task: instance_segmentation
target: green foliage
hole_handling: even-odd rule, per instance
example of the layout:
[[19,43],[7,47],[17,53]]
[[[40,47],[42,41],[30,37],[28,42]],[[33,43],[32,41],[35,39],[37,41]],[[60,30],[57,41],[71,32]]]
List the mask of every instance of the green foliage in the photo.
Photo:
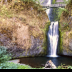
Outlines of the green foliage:
[[3,46],[0,46],[0,69],[13,69],[17,68],[17,65],[15,65],[12,63],[6,62],[8,61],[12,58],[11,57],[10,58],[11,54],[7,53],[7,48]]
[[54,21],[59,21],[58,14],[58,8],[53,8],[53,9]]
[[66,64],[62,64],[55,69],[72,69],[72,66],[67,65],[69,66],[64,65]]
[[69,31],[71,30],[71,28],[68,23],[64,22],[63,23],[64,27],[63,28],[65,32],[66,30]]
[[68,25],[68,23],[64,22],[63,23],[64,25]]
[[4,62],[6,63],[1,63],[0,65],[0,69],[17,69],[18,67],[18,65],[11,62],[12,63],[8,62]]
[[1,63],[0,65],[0,69],[31,69],[31,67],[27,65],[23,66],[25,65],[16,64],[12,62],[4,62],[6,63]]
[[14,17],[15,13],[17,12],[18,13],[23,10],[24,10],[24,6],[26,5],[30,6],[28,5],[33,4],[31,5],[39,11],[45,10],[40,6],[40,4],[39,0],[18,0],[20,1],[16,0],[11,4],[5,5],[7,4],[3,5],[0,5],[0,16],[5,17],[5,16],[9,18]]
[[[63,2],[58,2],[61,4],[66,4],[70,3],[71,0],[63,0]],[[56,4],[58,4],[57,2]]]
[[16,69],[31,69],[33,68],[27,65],[23,66],[25,65],[19,65],[18,63],[18,68]]
[[1,6],[0,7],[1,11],[0,12],[1,17],[3,15],[7,15],[8,9],[8,7],[7,9],[5,5]]
[[63,32],[61,30],[61,25],[59,21],[59,50],[61,54],[63,50],[63,38],[62,35],[63,37]]
[[9,8],[8,6],[4,5],[1,6],[0,4],[0,16],[5,17],[5,16],[9,18],[12,17],[13,17],[13,13],[12,12]]
[[0,46],[0,69],[33,69],[33,68],[27,65],[24,65],[16,64],[12,62],[6,62],[9,61],[11,59],[10,54],[7,53],[7,48],[3,46]]
[[34,3],[34,8],[35,8],[39,11],[40,11],[44,10],[40,4],[40,1],[38,0],[20,0],[28,4],[30,3]]
[[16,64],[12,62],[4,62],[6,63],[1,63],[0,65],[0,69],[43,69],[41,68],[32,68],[32,67],[28,65],[24,65]]
[[53,0],[52,3],[53,4],[55,4],[56,0]]
[[66,1],[68,0],[63,0],[65,4],[69,4],[71,0]]
[[68,66],[68,69],[72,69],[72,66]]
[[[69,13],[69,11],[67,9],[59,7],[60,8],[53,8],[54,21],[59,21],[60,18],[62,13],[62,12],[66,11],[65,12]],[[64,1],[63,5],[66,1],[66,5],[69,1],[64,0]],[[55,4],[55,0],[53,0],[53,4]]]
[[43,46],[43,48],[47,54],[46,50],[47,52],[47,41],[48,37],[47,39],[47,33],[49,29],[50,23],[50,21],[46,23],[45,28],[44,30],[43,28],[43,31],[45,35]]
[[[69,13],[69,11],[67,9],[59,7],[57,11],[56,12],[57,16],[58,14],[58,19],[56,20],[59,20],[61,16],[62,12],[66,11],[64,12]],[[72,1],[71,0],[65,1],[67,0],[63,0],[64,2],[60,4],[68,4]]]
[[34,2],[34,3],[38,2],[39,4],[39,0],[22,0],[22,1],[30,3],[28,2]]
[[9,56],[11,54],[8,54],[6,49],[8,49],[6,47],[2,46],[0,46],[0,63],[3,63],[9,60],[10,59],[12,58]]
[[65,65],[65,64],[62,65],[61,63],[61,65],[57,67],[57,69],[66,69],[62,66]]
[[67,12],[68,14],[68,10],[64,8],[62,8],[60,7],[57,12],[58,15],[58,19],[60,19],[60,17],[63,11]]

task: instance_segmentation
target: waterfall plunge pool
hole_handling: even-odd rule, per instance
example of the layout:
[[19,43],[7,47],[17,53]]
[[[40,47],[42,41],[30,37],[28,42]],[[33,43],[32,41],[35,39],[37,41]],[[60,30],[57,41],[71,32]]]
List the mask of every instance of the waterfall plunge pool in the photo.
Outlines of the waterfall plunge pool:
[[62,62],[62,64],[63,64],[72,66],[72,57],[62,56],[58,56],[60,57],[34,57],[24,58],[20,58],[20,63],[24,64],[29,65],[32,67],[38,68],[43,67],[44,67],[46,62],[49,60],[51,60],[56,66],[60,66]]

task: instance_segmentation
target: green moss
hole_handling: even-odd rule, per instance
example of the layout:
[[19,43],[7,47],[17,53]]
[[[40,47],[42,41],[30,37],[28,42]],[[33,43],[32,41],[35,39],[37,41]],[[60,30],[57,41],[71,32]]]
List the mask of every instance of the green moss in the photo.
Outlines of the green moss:
[[[71,10],[70,7],[71,7],[70,4],[71,3],[67,4],[65,8],[60,8],[59,11],[60,21],[61,23],[59,25],[59,30],[60,34],[59,41],[60,39],[59,44],[59,50],[61,54],[63,51],[64,51],[68,53],[72,53],[72,51],[70,49],[69,44],[69,40],[72,39],[71,25],[69,24],[70,20],[65,19],[69,17],[69,11]],[[61,12],[62,10],[62,14]],[[68,33],[68,34],[67,35],[67,33]],[[66,41],[66,42],[65,43],[65,41]]]
[[[59,51],[61,53],[63,52],[63,49],[66,50],[68,52],[68,48],[66,48],[64,49],[64,47],[63,47],[63,39],[65,39],[66,38],[66,31],[68,31],[68,29],[67,28],[65,29],[65,26],[62,29],[62,26],[61,25],[63,25],[59,22]],[[63,29],[64,28],[64,29]],[[69,37],[70,37],[70,36]]]
[[45,52],[46,55],[47,51],[46,53],[47,49],[47,33],[49,29],[50,24],[50,20],[49,22],[47,22],[45,27],[44,30],[44,39],[43,48]]
[[0,65],[0,69],[32,69],[32,67],[28,65],[14,64],[16,63],[10,62],[4,62],[6,63],[1,63]]
[[[72,53],[72,52],[69,48],[68,42],[66,46],[64,45],[67,43],[63,44],[63,40],[64,42],[66,38],[70,39],[68,40],[72,39],[72,32],[69,32],[68,38],[66,34],[66,31],[69,31],[66,29],[67,30],[62,30],[61,28],[61,24],[59,24],[60,28],[59,26],[59,33],[60,31],[59,36],[59,53],[61,54],[63,51],[64,50],[68,53]],[[63,47],[64,46],[66,47]]]
[[53,4],[57,3],[56,2],[56,0],[53,0],[52,3]]
[[59,52],[62,53],[63,49],[63,32],[61,30],[61,25],[59,21]]

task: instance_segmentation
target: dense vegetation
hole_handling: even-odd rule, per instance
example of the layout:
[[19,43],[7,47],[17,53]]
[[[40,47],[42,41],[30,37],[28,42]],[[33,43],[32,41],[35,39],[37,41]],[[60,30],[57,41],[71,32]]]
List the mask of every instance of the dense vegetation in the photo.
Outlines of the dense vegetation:
[[[25,65],[15,64],[11,62],[12,63],[6,61],[9,61],[11,59],[11,54],[9,54],[7,53],[7,48],[3,46],[0,46],[0,69],[36,69],[36,68],[33,68],[27,65],[24,66]],[[10,3],[9,5],[0,5],[0,7],[1,9],[0,9],[0,15],[2,17],[5,16],[7,17],[10,18],[14,16],[14,9],[12,14],[12,10],[11,10],[8,12],[8,10],[11,8],[12,9],[15,8],[15,10],[16,12],[20,12],[18,11],[18,8],[19,10],[23,10],[24,9],[19,7],[19,6],[16,7],[11,3],[10,2],[12,2],[12,0],[1,0],[1,3]],[[35,5],[34,7],[38,7],[39,12],[40,10],[44,10],[42,8],[39,8],[39,1],[38,0],[22,0],[24,2],[28,4],[29,2],[33,2],[33,3],[38,2],[38,5]],[[61,16],[62,12],[64,11],[68,13],[68,11],[65,8],[60,8],[58,9],[58,21],[60,19],[60,16]],[[67,66],[65,67],[62,65],[57,67],[57,69],[72,69],[72,66]],[[48,28],[50,24],[50,21],[49,24],[46,25],[46,28],[44,29],[46,33],[48,31]],[[15,3],[18,1],[18,2],[20,2],[20,0],[14,0]],[[68,2],[64,2],[68,4],[71,0],[68,1]],[[53,5],[55,3],[55,0],[53,0]],[[45,39],[45,42],[44,45],[46,44],[46,39]],[[2,20],[5,21],[5,19]],[[11,7],[8,6],[10,5]],[[40,69],[42,69],[41,67]],[[63,23],[66,24],[66,23]],[[21,2],[22,3],[22,2]],[[11,4],[11,5],[10,4]],[[57,20],[57,19],[56,19]]]
[[[72,5],[71,7],[72,3],[72,0],[69,0],[65,3],[68,4],[64,7],[66,8],[59,8],[58,11],[59,9],[58,16],[59,20],[59,24],[60,38],[60,47],[59,45],[61,53],[63,53],[63,50],[66,50],[67,54],[68,52],[71,53],[71,50],[69,50],[69,42],[68,41],[71,39],[71,31],[72,33],[71,29],[72,31],[71,26],[71,21],[70,17],[72,16],[71,13],[71,9]],[[67,36],[67,32],[70,32],[68,35]],[[66,43],[65,41],[68,39],[68,40]],[[66,38],[66,39],[65,40],[65,38]]]
[[[36,5],[35,3],[37,2],[39,3],[38,0],[13,0],[14,2],[12,2],[12,0],[1,0],[1,3],[0,3],[0,17],[2,18],[0,19],[1,22],[1,19],[3,19],[3,22],[1,23],[6,24],[2,26],[4,28],[4,32],[6,32],[8,28],[7,28],[6,23],[5,23],[7,20],[4,19],[5,17],[7,19],[9,18],[9,19],[13,17],[17,17],[18,15],[16,16],[16,14],[18,14],[19,13],[19,11],[23,11],[24,10],[23,5],[25,7],[25,5],[26,5],[27,8],[28,8],[28,6],[30,6],[30,4],[29,3],[31,3],[34,8],[38,9],[39,12],[42,8],[37,8],[40,7],[39,4]],[[20,64],[15,64],[11,62],[6,62],[9,61],[11,58],[12,54],[9,53],[7,53],[7,48],[2,45],[2,46],[0,46],[0,69],[36,69],[36,68],[33,68],[27,65],[20,65]],[[9,24],[9,30],[8,31],[10,31],[12,29],[11,23]],[[8,34],[8,36],[10,37],[9,35],[11,34]],[[6,30],[5,30],[5,27],[6,27]],[[14,25],[15,23],[13,23]],[[6,2],[6,1],[8,1]],[[24,5],[24,4],[26,4]],[[17,5],[19,5],[17,6]],[[35,5],[34,4],[35,4]],[[29,12],[28,12],[29,13]],[[1,26],[0,26],[1,27]],[[11,27],[10,27],[11,26]],[[1,31],[2,32],[2,31]]]
[[[53,9],[54,19],[55,21],[59,21],[62,13],[64,12],[68,14],[70,12],[65,8],[64,8],[58,7],[60,8],[55,8]],[[71,0],[66,1],[68,0],[66,0],[62,0],[65,2],[59,4],[67,4],[71,3]],[[56,3],[57,5],[56,0],[53,0],[53,4],[55,4]]]
[[[11,54],[7,53],[7,48],[3,46],[0,46],[0,69],[37,69],[37,68],[34,68],[31,67],[27,65],[24,65],[16,64],[12,62],[8,62],[11,58]],[[42,68],[38,68],[38,69],[40,69]]]
[[[43,69],[41,68],[33,68],[27,65],[23,65],[17,64],[10,62],[6,62],[8,61],[12,58],[11,57],[10,58],[11,54],[8,54],[7,51],[6,47],[2,46],[0,46],[0,69]],[[59,65],[56,69],[72,69],[72,66],[66,66],[63,64],[62,63],[60,67]]]

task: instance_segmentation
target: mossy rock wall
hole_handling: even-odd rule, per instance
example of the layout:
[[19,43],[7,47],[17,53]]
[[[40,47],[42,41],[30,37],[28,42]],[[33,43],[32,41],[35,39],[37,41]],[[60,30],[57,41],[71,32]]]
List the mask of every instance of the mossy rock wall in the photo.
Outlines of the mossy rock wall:
[[[50,22],[48,23],[49,20],[47,15],[45,11],[43,10],[41,10],[41,6],[36,5],[30,2],[31,3],[17,2],[16,3],[12,5],[12,3],[7,9],[7,6],[3,5],[4,6],[0,6],[1,9],[0,10],[1,11],[0,16],[0,45],[3,46],[7,47],[7,51],[12,54],[12,58],[26,57],[33,56],[41,56],[46,55],[47,47],[47,40],[46,42],[47,38],[46,33],[48,29],[49,23],[50,25]],[[5,9],[6,9],[6,11],[2,10]],[[3,13],[1,12],[4,11]]]
[[60,41],[59,46],[60,44],[60,49],[59,54],[63,55],[72,56],[72,2],[70,3],[65,7],[68,11],[70,13],[64,12],[62,14],[60,20],[60,25],[59,29],[60,33]]

